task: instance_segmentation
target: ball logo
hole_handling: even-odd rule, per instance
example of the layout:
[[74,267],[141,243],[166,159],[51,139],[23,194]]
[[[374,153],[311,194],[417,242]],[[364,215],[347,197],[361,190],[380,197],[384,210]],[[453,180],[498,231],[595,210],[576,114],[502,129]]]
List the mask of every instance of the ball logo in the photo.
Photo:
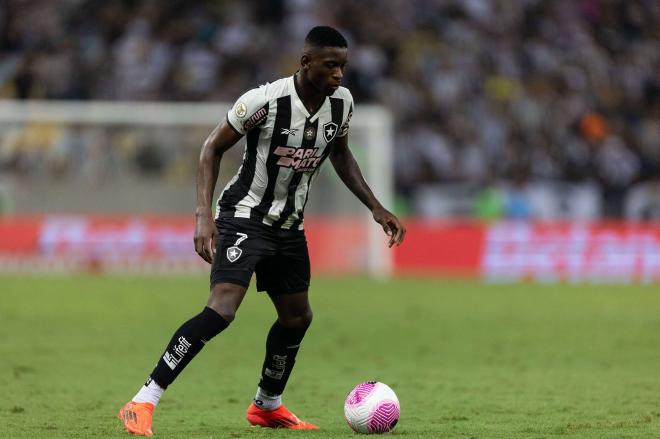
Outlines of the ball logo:
[[236,234],[240,236],[233,245],[227,249],[226,254],[227,259],[232,263],[239,259],[242,254],[242,249],[237,246],[243,241],[248,238],[247,234],[237,232]]
[[237,117],[242,118],[247,114],[247,109],[246,105],[242,102],[238,102],[240,103],[237,103],[235,109],[235,113]]

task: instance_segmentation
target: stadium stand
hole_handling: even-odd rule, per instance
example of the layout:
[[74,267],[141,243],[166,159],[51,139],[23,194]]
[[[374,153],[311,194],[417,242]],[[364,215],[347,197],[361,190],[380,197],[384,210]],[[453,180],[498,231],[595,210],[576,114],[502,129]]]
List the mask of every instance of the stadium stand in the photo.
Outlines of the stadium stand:
[[[392,110],[396,123],[396,185],[401,209],[417,215],[525,218],[659,218],[658,195],[660,161],[660,3],[652,0],[611,1],[593,0],[566,1],[514,0],[359,1],[337,0],[330,3],[300,0],[209,2],[127,0],[113,2],[78,0],[64,2],[8,0],[0,3],[0,97],[12,99],[230,101],[248,88],[296,69],[298,43],[310,26],[322,22],[338,27],[349,37],[350,64],[345,81],[359,103],[378,102]],[[78,148],[43,147],[58,127],[39,127],[26,147],[24,137],[4,135],[0,144],[0,171],[12,174],[90,172],[94,154],[77,154]],[[159,148],[143,147],[133,156],[144,173],[160,171]],[[28,165],[32,160],[41,162],[40,172]],[[136,147],[128,139],[122,152]],[[578,193],[578,202],[567,193]]]

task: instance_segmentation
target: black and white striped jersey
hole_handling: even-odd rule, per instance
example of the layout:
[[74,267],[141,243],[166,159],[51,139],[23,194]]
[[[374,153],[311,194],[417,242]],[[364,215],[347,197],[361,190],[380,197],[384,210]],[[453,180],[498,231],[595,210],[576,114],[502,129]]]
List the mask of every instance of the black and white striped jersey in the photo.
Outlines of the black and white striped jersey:
[[247,136],[242,165],[225,187],[218,200],[216,216],[249,218],[277,228],[303,230],[303,213],[312,183],[321,165],[328,156],[336,139],[347,135],[353,108],[353,99],[348,89],[340,87],[326,100],[315,114],[309,114],[296,92],[293,75],[251,90],[240,97],[229,111],[227,117],[228,123],[238,132]]

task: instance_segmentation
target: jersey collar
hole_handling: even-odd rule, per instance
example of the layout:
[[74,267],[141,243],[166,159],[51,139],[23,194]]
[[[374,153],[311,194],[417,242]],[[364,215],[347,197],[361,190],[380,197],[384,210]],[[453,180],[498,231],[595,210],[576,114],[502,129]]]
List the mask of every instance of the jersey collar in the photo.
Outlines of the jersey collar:
[[313,115],[311,115],[305,106],[298,94],[295,85],[295,74],[289,77],[289,86],[292,91],[291,94],[294,105],[297,106],[310,122],[314,122],[318,118],[320,114],[322,109],[327,105],[328,101],[328,97],[326,96],[325,100]]

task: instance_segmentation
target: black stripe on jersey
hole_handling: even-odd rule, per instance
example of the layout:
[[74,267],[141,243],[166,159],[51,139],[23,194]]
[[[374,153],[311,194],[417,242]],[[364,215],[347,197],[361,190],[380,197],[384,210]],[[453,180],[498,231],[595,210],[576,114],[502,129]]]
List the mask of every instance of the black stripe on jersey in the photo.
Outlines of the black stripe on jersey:
[[[295,208],[295,196],[297,188],[305,172],[295,172],[288,187],[287,200],[278,220],[272,223],[274,228],[281,228],[284,223],[293,212]],[[300,148],[314,148],[318,134],[318,128],[319,118],[316,118],[313,123],[311,123],[307,117],[303,131],[303,140]],[[309,128],[313,128],[315,134],[314,134],[313,138],[309,139],[304,134]]]
[[276,164],[279,157],[272,152],[279,146],[286,146],[288,141],[288,134],[283,134],[283,128],[289,129],[291,126],[291,95],[278,97],[277,102],[276,114],[266,166],[268,179],[267,185],[260,203],[251,210],[251,218],[261,222],[268,212],[274,199],[274,191],[280,167]]
[[[255,173],[257,158],[257,149],[259,137],[261,132],[260,128],[256,127],[248,131],[246,138],[246,156],[240,173],[237,179],[232,186],[227,189],[220,200],[220,212],[234,212],[236,204],[242,199],[249,190]],[[262,108],[268,112],[269,106],[267,102]]]
[[[332,121],[340,128],[343,118],[344,107],[343,100],[338,98],[330,98],[331,110],[331,117]],[[321,163],[326,159],[332,150],[337,138],[337,134],[335,136],[325,149],[323,153]]]
[[[308,186],[304,202],[302,208],[298,213],[298,219],[291,225],[291,230],[297,230],[304,218],[304,210],[308,199],[311,182],[317,172],[319,172],[321,165],[329,155],[337,138],[336,134],[331,143],[327,145],[323,153],[319,166],[315,169],[313,174],[308,181]],[[339,127],[341,126],[343,118],[344,107],[343,100],[338,98],[330,98],[331,110],[331,120]]]
[[[291,228],[291,230],[297,230],[302,222],[304,217],[304,210],[307,203],[310,189],[311,182],[314,176],[314,173],[309,179],[307,183],[308,185],[305,197],[305,200],[302,207],[298,213],[298,219],[293,222]],[[318,167],[314,172],[315,174],[318,170]]]

